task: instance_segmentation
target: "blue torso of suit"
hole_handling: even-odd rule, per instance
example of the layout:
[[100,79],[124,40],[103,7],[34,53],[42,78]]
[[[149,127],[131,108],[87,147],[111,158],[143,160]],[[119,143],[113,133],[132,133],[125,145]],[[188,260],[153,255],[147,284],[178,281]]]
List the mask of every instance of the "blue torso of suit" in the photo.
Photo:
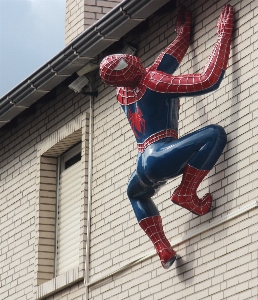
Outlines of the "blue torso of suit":
[[129,105],[121,105],[128,119],[132,129],[135,135],[137,143],[142,143],[149,137],[154,134],[168,129],[172,129],[177,132],[178,130],[179,98],[173,98],[168,94],[159,94],[151,90],[147,89],[145,93],[141,99],[136,102]]

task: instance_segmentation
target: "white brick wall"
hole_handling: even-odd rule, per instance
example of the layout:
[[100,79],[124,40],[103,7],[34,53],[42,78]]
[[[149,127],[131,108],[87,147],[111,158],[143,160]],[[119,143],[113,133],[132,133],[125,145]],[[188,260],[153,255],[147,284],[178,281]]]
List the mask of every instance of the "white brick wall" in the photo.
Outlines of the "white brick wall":
[[[177,2],[178,7],[184,4],[193,11],[193,26],[192,43],[177,73],[198,72],[205,64],[216,38],[216,22],[223,5],[228,2],[234,6],[235,14],[234,36],[228,70],[219,90],[202,97],[181,99],[180,120],[179,127],[181,136],[198,128],[214,123],[222,125],[227,132],[228,142],[223,154],[215,167],[200,186],[200,194],[212,191],[215,210],[200,218],[170,203],[170,195],[180,179],[171,180],[159,193],[155,200],[163,218],[164,227],[168,238],[171,242],[194,230],[199,229],[213,221],[224,217],[257,200],[257,138],[258,106],[256,69],[258,64],[257,46],[258,34],[257,18],[258,4],[256,0],[207,1],[182,0]],[[145,299],[149,300],[164,299],[203,299],[214,300],[257,299],[257,237],[258,209],[254,209],[179,244],[174,248],[181,257],[169,271],[164,270],[156,256],[150,258],[114,275],[107,280],[89,287],[89,299]],[[38,104],[35,113],[18,122],[17,127],[0,133],[1,138],[0,205],[1,216],[0,265],[1,282],[0,299],[34,299],[35,229],[35,215],[37,192],[37,146],[88,109],[89,101],[80,94],[75,96],[68,88],[60,86],[57,91],[57,96],[45,103]],[[100,94],[93,104],[94,123],[93,154],[92,209],[89,276],[91,282],[115,270],[125,263],[153,250],[153,246],[138,225],[126,194],[127,181],[135,166],[137,152],[134,138],[123,112],[116,101],[114,88],[103,85],[97,75],[94,83]],[[145,66],[149,65],[174,37],[174,26],[177,10],[164,15],[151,17],[149,21],[149,29],[137,34],[130,34],[126,37],[140,46],[138,54]],[[86,288],[82,281],[58,292],[46,299],[85,299]]]

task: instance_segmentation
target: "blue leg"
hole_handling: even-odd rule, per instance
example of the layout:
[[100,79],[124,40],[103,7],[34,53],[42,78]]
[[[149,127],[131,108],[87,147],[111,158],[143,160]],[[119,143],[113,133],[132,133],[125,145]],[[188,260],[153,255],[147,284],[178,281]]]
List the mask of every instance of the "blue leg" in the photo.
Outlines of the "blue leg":
[[131,203],[136,216],[136,217],[139,223],[142,219],[153,216],[159,216],[159,212],[156,206],[151,198],[153,196],[157,193],[161,186],[165,184],[165,182],[160,183],[156,184],[152,184],[152,186],[149,186],[142,182],[136,172],[135,170],[129,181],[128,186],[127,192],[129,199]]
[[150,145],[143,154],[138,157],[137,168],[137,172],[141,179],[143,181],[147,184],[150,182],[155,183],[168,180],[182,174],[187,164],[189,164],[197,169],[204,170],[211,170],[220,156],[227,142],[225,131],[221,126],[215,125],[210,125],[185,136],[177,140],[173,140],[165,139]]

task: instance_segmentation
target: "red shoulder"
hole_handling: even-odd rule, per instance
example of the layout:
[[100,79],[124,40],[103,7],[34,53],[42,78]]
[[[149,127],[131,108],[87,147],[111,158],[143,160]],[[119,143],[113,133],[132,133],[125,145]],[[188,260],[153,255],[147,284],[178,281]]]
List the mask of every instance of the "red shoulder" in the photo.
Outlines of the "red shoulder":
[[140,100],[143,96],[146,90],[146,86],[140,83],[138,87],[134,88],[134,89],[126,87],[118,87],[117,90],[117,99],[120,104],[124,105],[128,105],[136,102]]

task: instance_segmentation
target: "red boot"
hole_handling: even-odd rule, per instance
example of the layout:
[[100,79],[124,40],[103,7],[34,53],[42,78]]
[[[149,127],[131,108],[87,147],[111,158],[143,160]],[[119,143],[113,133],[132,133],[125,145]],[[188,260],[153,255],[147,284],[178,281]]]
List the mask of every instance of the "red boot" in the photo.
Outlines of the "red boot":
[[162,265],[164,269],[168,269],[173,263],[176,259],[176,253],[172,248],[169,242],[165,236],[163,229],[161,217],[159,216],[152,216],[154,217],[149,217],[141,220],[139,223],[140,226],[145,232],[153,243],[159,257]]
[[200,200],[196,194],[196,191],[199,185],[204,178],[210,170],[199,170],[187,164],[183,173],[182,181],[178,188],[174,192],[171,198],[172,202],[180,206],[185,208],[193,213],[197,215],[203,215],[209,212],[211,208],[212,202],[212,197],[210,193],[206,194]]

